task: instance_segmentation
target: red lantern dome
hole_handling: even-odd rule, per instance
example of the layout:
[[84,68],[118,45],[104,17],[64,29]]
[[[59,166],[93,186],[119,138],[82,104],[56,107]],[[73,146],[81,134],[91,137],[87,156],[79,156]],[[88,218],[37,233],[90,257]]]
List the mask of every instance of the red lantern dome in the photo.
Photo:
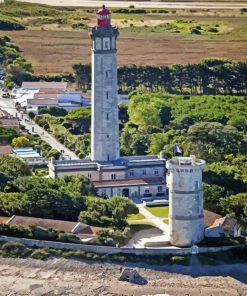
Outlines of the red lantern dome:
[[107,8],[106,10],[105,5],[103,5],[102,8],[97,11],[97,25],[103,27],[112,25],[111,24],[111,13]]

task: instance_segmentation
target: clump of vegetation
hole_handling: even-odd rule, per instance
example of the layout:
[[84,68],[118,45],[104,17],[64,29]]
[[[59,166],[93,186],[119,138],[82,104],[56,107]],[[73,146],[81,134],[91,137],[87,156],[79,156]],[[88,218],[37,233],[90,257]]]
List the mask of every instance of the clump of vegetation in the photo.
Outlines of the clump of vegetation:
[[[4,31],[5,30],[9,31],[20,30],[25,30],[25,26],[19,22],[12,18],[1,15],[0,16],[0,30]],[[2,14],[2,11],[1,12]]]
[[43,260],[47,259],[50,255],[49,251],[48,251],[45,249],[37,249],[33,251],[31,255],[31,258],[34,259]]
[[8,236],[13,237],[17,237],[31,239],[43,240],[52,241],[57,241],[69,243],[80,243],[80,239],[76,236],[74,235],[61,232],[51,229],[47,229],[36,226],[22,227],[24,226],[15,225],[1,224],[0,222],[0,235]]
[[3,257],[7,257],[16,258],[20,257],[21,258],[25,257],[29,254],[26,253],[28,253],[24,245],[18,242],[7,242],[3,244],[1,248],[2,254]]
[[188,256],[172,256],[170,260],[170,264],[173,265],[182,265],[186,266],[190,265],[190,257]]
[[88,30],[88,26],[86,24],[82,23],[75,23],[77,24],[72,24],[72,28],[78,30]]

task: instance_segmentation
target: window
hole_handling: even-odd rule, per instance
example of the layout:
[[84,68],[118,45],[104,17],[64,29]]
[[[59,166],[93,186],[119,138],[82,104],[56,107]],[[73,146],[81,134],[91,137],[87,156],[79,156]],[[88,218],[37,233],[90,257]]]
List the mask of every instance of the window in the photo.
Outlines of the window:
[[109,120],[109,114],[108,112],[106,116],[107,120]]
[[107,49],[108,49],[108,41],[105,41],[104,48]]
[[111,174],[111,179],[114,180],[116,179],[116,174]]
[[146,169],[143,169],[142,174],[145,175],[146,175]]
[[108,133],[107,135],[107,139],[111,138],[110,137]]
[[149,193],[149,189],[145,189],[145,192],[146,194]]
[[134,171],[132,169],[130,172],[130,176],[134,176]]
[[108,153],[107,155],[107,159],[109,162],[110,157]]
[[105,73],[106,78],[110,78],[110,70],[107,70]]
[[106,92],[106,98],[108,101],[109,97],[109,92]]
[[158,169],[155,169],[155,175],[158,175],[159,173]]
[[88,178],[91,179],[91,175],[92,174],[88,173]]
[[158,192],[162,192],[163,191],[163,187],[162,186],[158,186]]
[[199,182],[197,181],[195,181],[194,186],[195,186],[195,190],[198,190],[199,188]]

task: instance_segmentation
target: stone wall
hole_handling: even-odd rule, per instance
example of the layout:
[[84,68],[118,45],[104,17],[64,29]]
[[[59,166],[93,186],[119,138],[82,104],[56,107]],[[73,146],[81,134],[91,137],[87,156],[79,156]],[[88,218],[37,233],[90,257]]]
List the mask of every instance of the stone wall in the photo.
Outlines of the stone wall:
[[[159,248],[142,248],[137,249],[133,248],[122,248],[92,245],[76,244],[58,242],[48,241],[43,241],[31,239],[19,238],[14,237],[0,236],[0,241],[3,242],[14,241],[22,243],[27,246],[31,247],[35,246],[41,248],[53,248],[58,249],[79,250],[102,254],[123,254],[144,255],[148,256],[161,255],[187,255],[192,253],[192,248],[177,248],[173,247]],[[225,251],[242,246],[238,245],[236,246],[214,247],[207,247],[197,248],[197,253],[207,253]]]

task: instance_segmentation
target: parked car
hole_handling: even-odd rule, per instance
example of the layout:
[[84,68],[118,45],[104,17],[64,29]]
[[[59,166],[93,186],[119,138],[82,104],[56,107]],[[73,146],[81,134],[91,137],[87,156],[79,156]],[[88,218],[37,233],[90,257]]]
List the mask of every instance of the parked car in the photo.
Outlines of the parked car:
[[10,98],[10,94],[6,93],[3,93],[2,96],[4,98]]
[[152,194],[150,193],[146,193],[142,195],[144,196],[142,197],[152,197]]

